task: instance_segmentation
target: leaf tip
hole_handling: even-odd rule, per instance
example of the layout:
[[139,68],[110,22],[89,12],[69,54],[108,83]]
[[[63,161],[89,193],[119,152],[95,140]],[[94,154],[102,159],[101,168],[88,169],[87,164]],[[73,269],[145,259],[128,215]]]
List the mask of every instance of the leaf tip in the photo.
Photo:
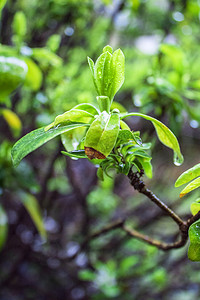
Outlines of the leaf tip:
[[180,193],[179,197],[180,195],[180,198],[184,197],[187,193]]

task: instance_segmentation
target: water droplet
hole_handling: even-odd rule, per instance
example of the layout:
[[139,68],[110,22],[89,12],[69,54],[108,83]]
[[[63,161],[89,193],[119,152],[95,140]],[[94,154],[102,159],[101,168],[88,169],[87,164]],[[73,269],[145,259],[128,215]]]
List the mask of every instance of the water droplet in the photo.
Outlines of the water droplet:
[[177,166],[179,166],[183,163],[184,159],[182,155],[180,154],[175,153],[174,156],[174,164]]

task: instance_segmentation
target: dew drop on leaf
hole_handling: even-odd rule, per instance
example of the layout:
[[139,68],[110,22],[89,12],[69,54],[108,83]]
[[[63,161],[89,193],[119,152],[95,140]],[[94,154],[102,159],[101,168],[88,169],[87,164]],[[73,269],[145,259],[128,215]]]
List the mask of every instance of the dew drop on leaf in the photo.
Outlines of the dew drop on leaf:
[[182,155],[180,153],[178,156],[176,152],[174,155],[174,163],[176,166],[180,166],[183,162],[184,160]]

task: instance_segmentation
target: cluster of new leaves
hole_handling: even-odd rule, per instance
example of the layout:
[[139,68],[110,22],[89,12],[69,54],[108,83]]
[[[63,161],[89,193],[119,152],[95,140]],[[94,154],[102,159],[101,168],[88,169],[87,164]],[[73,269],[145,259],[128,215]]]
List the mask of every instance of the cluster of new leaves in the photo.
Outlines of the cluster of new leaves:
[[56,117],[54,122],[47,126],[36,130],[28,134],[18,141],[13,147],[12,154],[14,165],[18,165],[22,158],[40,146],[58,135],[61,135],[62,142],[67,152],[63,152],[64,154],[74,158],[87,158],[96,164],[100,165],[102,170],[107,171],[111,166],[117,169],[118,172],[126,174],[133,165],[139,170],[144,169],[147,176],[152,177],[151,165],[150,162],[151,158],[146,152],[150,145],[143,145],[137,133],[132,132],[126,123],[122,119],[131,116],[139,116],[151,121],[155,128],[159,139],[162,143],[174,151],[174,163],[178,165],[182,163],[183,160],[178,142],[173,133],[161,122],[149,116],[138,113],[121,113],[116,109],[111,110],[111,105],[115,94],[124,82],[124,56],[120,48],[113,53],[111,46],[106,46],[95,64],[90,58],[88,59],[94,82],[98,95],[97,100],[98,106],[96,107],[91,104],[81,104],[76,106],[63,114]]
[[140,171],[143,169],[146,175],[150,178],[152,177],[152,172],[151,157],[146,150],[149,150],[151,146],[151,143],[143,144],[140,138],[140,132],[132,132],[126,129],[121,129],[118,136],[115,146],[111,154],[105,159],[101,163],[97,173],[99,177],[103,179],[103,172],[107,173],[109,169],[115,169],[118,173],[122,173],[127,175],[132,167],[135,166],[136,170]]
[[113,53],[111,46],[106,46],[95,64],[91,59],[88,59],[94,82],[98,94],[96,107],[89,103],[83,103],[76,106],[55,118],[54,122],[47,126],[35,130],[29,133],[16,142],[12,149],[12,156],[14,165],[17,166],[24,157],[31,152],[50,140],[59,135],[66,150],[61,153],[75,159],[86,158],[99,167],[97,174],[102,180],[104,175],[111,168],[122,174],[128,175],[129,171],[134,167],[137,172],[143,170],[148,177],[152,178],[152,172],[151,157],[148,152],[152,143],[143,144],[141,140],[139,132],[133,132],[123,120],[125,117],[141,117],[151,122],[155,128],[159,141],[174,151],[174,164],[179,165],[184,161],[180,149],[179,144],[174,134],[161,122],[154,118],[147,115],[135,112],[127,113],[122,113],[117,109],[111,109],[111,105],[115,94],[124,82],[124,56],[120,48]]

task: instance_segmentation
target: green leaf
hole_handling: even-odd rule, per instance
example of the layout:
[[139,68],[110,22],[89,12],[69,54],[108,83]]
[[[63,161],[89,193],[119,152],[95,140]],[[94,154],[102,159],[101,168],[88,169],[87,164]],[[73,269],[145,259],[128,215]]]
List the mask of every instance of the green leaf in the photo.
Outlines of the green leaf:
[[53,127],[57,126],[57,125],[67,121],[76,122],[81,122],[88,123],[93,119],[95,114],[98,114],[98,112],[96,108],[92,105],[88,104],[81,104],[74,107],[70,110],[56,117],[54,122],[47,126],[46,126],[45,130],[48,130],[52,128]]
[[45,127],[37,129],[29,133],[16,142],[12,149],[12,153],[11,151],[14,166],[16,167],[24,157],[28,154],[41,146],[45,143],[57,136],[67,131],[69,131],[76,128],[85,126],[89,126],[89,124],[68,122],[68,123],[62,126],[60,126],[54,127],[47,131],[45,131]]
[[200,199],[199,197],[196,201],[191,204],[190,208],[192,215],[196,215],[200,210]]
[[8,218],[6,212],[1,204],[0,205],[0,250],[2,249],[6,241],[8,232]]
[[114,109],[117,109],[121,112],[119,113],[123,113],[127,112],[127,110],[122,104],[115,101],[113,101],[111,105],[111,109],[110,107],[111,111]]
[[125,61],[123,53],[120,49],[116,50],[112,55],[112,47],[107,46],[103,48],[103,52],[98,58],[95,64],[89,57],[88,62],[92,73],[95,87],[99,96],[107,96],[110,100],[111,105],[114,96],[124,82],[124,67]]
[[120,48],[113,53],[111,64],[111,71],[112,77],[111,82],[113,83],[109,86],[109,90],[108,94],[110,99],[112,100],[114,97],[114,96],[120,88],[122,85],[124,81],[125,62],[125,60],[123,52],[122,52]]
[[104,111],[100,114],[98,118],[94,120],[89,129],[86,135],[84,147],[91,148],[99,152],[105,156],[105,157],[109,155],[113,148],[116,142],[117,137],[119,132],[119,122],[120,124],[119,116],[117,113],[109,114]]
[[151,179],[153,174],[152,167],[152,165],[149,159],[146,160],[140,157],[137,157],[138,161],[140,162],[145,173],[147,177]]
[[21,11],[17,11],[14,16],[13,24],[12,25],[14,33],[15,34],[23,38],[26,34],[27,29],[26,22],[26,18],[25,14]]
[[100,112],[95,106],[89,103],[83,103],[79,104],[72,108],[74,109],[78,109],[83,110],[93,115],[94,117],[94,115],[98,115]]
[[0,98],[6,97],[8,95],[14,90],[18,87],[18,85],[24,81],[28,68],[25,62],[15,57],[8,57],[0,56]]
[[200,163],[196,165],[186,171],[179,176],[175,183],[175,187],[178,187],[186,183],[187,183],[197,177],[200,176]]
[[[132,140],[136,141],[135,140],[133,133],[130,130],[126,129],[121,129],[120,131],[119,129],[119,134],[118,134],[116,146],[118,146],[122,144],[126,143]],[[124,124],[126,124],[125,122]],[[120,123],[121,125],[121,122]]]
[[20,200],[23,204],[27,210],[31,217],[38,231],[43,239],[46,240],[47,237],[46,232],[43,221],[42,215],[37,200],[33,195],[26,193],[20,193]]
[[61,40],[61,35],[57,34],[54,34],[50,36],[48,40],[46,46],[47,44],[47,47],[51,50],[49,51],[56,52],[59,48]]
[[189,231],[189,235],[190,243],[188,251],[188,258],[193,261],[200,261],[200,220],[198,220],[190,226]]
[[139,116],[144,118],[152,122],[156,130],[159,140],[166,146],[170,148],[174,151],[174,164],[178,166],[182,164],[183,162],[183,157],[181,153],[179,144],[177,139],[170,129],[161,122],[156,119],[146,115],[139,113],[128,113],[126,114],[121,114],[121,119],[131,116]]
[[181,191],[180,196],[181,198],[190,192],[199,187],[200,187],[200,177],[197,178],[190,183]]
[[111,70],[110,68],[112,56],[109,52],[105,52],[99,56],[95,64],[94,71],[94,78],[97,88],[97,92],[99,96],[108,96],[109,98],[108,91],[108,87],[110,83],[111,79]]
[[94,77],[94,61],[89,57],[87,57],[89,66],[92,73],[93,79]]
[[24,58],[24,60],[28,67],[28,72],[25,79],[25,85],[29,87],[34,91],[37,91],[41,87],[43,76],[41,71],[39,67],[35,64],[33,60],[29,58]]
[[62,64],[62,60],[59,56],[52,52],[48,49],[43,47],[44,48],[36,48],[32,49],[33,51],[32,55],[39,63],[43,68],[47,68],[50,65],[56,67],[60,67]]
[[1,11],[5,5],[7,1],[8,0],[0,0],[0,14],[1,12]]
[[6,121],[11,129],[14,135],[14,136],[18,136],[20,134],[22,126],[21,122],[19,118],[15,113],[8,109],[3,109],[1,110],[0,111],[0,112],[3,116]]
[[98,180],[104,181],[104,173],[102,167],[99,167],[97,171],[97,177],[100,179]]
[[61,140],[63,145],[68,152],[71,151],[75,150],[80,149],[79,147],[82,140],[86,133],[86,128],[82,127],[81,129],[80,127],[75,129],[68,131],[70,132],[66,132],[62,134],[61,135]]

